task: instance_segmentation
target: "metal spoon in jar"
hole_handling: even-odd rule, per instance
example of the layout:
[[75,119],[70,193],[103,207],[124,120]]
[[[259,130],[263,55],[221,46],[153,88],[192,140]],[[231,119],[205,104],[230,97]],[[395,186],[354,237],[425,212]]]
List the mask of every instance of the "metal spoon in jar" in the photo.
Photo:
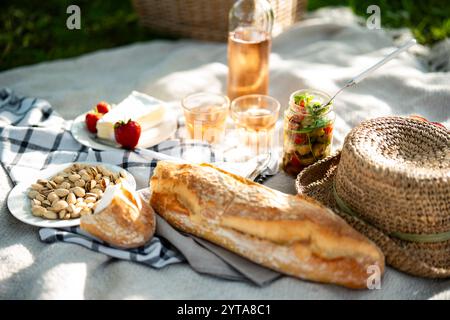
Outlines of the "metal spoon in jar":
[[325,104],[321,107],[327,107],[334,99],[334,98],[346,88],[350,87],[358,83],[368,76],[372,72],[388,62],[404,51],[408,50],[409,48],[417,43],[416,39],[412,39],[391,53],[383,59],[369,68],[358,75],[347,82],[345,86],[338,90],[332,98]]

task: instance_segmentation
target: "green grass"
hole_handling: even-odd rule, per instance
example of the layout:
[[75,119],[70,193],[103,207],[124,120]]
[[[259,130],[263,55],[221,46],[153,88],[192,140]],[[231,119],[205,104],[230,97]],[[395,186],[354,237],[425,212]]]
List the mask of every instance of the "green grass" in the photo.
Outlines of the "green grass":
[[450,37],[450,5],[448,0],[371,0],[367,1],[359,0],[313,0],[308,2],[308,9],[313,10],[327,5],[342,6],[350,6],[356,14],[367,17],[370,15],[365,12],[370,4],[379,5],[381,13],[381,24],[382,28],[396,28],[405,27],[409,28],[420,43],[430,45],[440,40]]
[[[164,37],[164,35],[155,35],[140,26],[136,15],[129,0],[104,1],[92,0],[46,0],[42,1],[8,0],[2,0],[0,4],[0,70],[4,70],[18,66],[44,61],[70,57],[100,49],[114,47],[130,43]],[[376,4],[380,6],[382,27],[409,27],[420,42],[426,44],[431,44],[450,36],[450,7],[447,0],[429,0],[425,1],[403,0],[309,0],[308,9],[312,10],[329,5],[341,5],[350,6],[357,15],[368,16],[366,9],[369,4]],[[71,4],[78,4],[81,9],[81,30],[67,30],[66,25],[66,7]]]
[[[133,9],[130,1],[124,0],[113,1],[77,0],[53,0],[35,1],[13,0],[2,0],[0,7],[0,70],[42,61],[75,56],[100,49],[114,47],[138,41],[153,39],[155,36],[139,26],[138,19]],[[70,16],[66,12],[66,8],[71,4],[78,4],[81,9],[81,30],[68,30],[66,26],[66,19]]]

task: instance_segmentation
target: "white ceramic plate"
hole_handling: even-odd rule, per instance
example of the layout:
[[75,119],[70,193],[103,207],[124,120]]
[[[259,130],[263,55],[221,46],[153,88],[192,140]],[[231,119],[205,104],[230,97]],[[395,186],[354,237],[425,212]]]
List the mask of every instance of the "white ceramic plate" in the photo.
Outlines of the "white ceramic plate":
[[[144,148],[148,148],[158,144],[170,138],[177,128],[177,120],[171,112],[166,112],[164,120],[158,125],[141,133],[141,136],[137,147]],[[71,133],[75,140],[84,145],[99,150],[115,150],[121,147],[119,146],[115,147],[110,144],[114,143],[105,144],[94,137],[96,136],[88,131],[85,125],[85,120],[86,112],[75,119],[71,127]]]
[[[35,182],[38,179],[49,179],[67,167],[71,166],[74,163],[68,163],[48,168],[41,171],[35,176],[29,178],[31,179],[18,184],[12,189],[8,196],[7,203],[9,210],[14,217],[23,222],[34,226],[56,228],[75,226],[80,225],[80,219],[60,220],[49,220],[33,216],[31,210],[30,200],[27,195],[31,184]],[[109,164],[96,162],[77,162],[77,163],[93,165],[102,165],[114,173],[119,172],[124,169],[117,166]],[[136,187],[136,183],[134,177],[127,171],[126,181],[134,188]]]

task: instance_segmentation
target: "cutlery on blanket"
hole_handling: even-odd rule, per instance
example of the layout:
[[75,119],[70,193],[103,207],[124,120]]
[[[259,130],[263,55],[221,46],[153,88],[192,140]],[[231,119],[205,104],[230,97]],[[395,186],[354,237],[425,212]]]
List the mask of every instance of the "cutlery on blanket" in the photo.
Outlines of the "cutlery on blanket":
[[267,169],[272,159],[272,153],[273,152],[269,151],[265,158],[258,162],[257,166],[256,167],[251,173],[247,175],[247,178],[254,181],[257,177]]
[[369,68],[350,80],[346,83],[344,87],[340,88],[328,102],[321,107],[325,107],[329,105],[333,101],[335,97],[345,89],[349,87],[353,86],[360,82],[364,79],[371,73],[397,56],[401,53],[409,49],[409,48],[417,43],[416,39],[412,39],[388,55],[383,59]]

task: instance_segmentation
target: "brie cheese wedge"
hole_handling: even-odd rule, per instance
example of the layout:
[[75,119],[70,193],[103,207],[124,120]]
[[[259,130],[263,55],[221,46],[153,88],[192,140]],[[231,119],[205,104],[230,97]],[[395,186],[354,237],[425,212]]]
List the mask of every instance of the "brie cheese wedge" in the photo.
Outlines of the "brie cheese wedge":
[[157,125],[163,121],[165,110],[164,103],[161,101],[145,94],[134,91],[131,94],[107,113],[98,121],[96,126],[97,130],[97,136],[100,138],[115,141],[114,128],[114,124],[118,121],[127,121],[130,119],[139,123],[143,132]]

